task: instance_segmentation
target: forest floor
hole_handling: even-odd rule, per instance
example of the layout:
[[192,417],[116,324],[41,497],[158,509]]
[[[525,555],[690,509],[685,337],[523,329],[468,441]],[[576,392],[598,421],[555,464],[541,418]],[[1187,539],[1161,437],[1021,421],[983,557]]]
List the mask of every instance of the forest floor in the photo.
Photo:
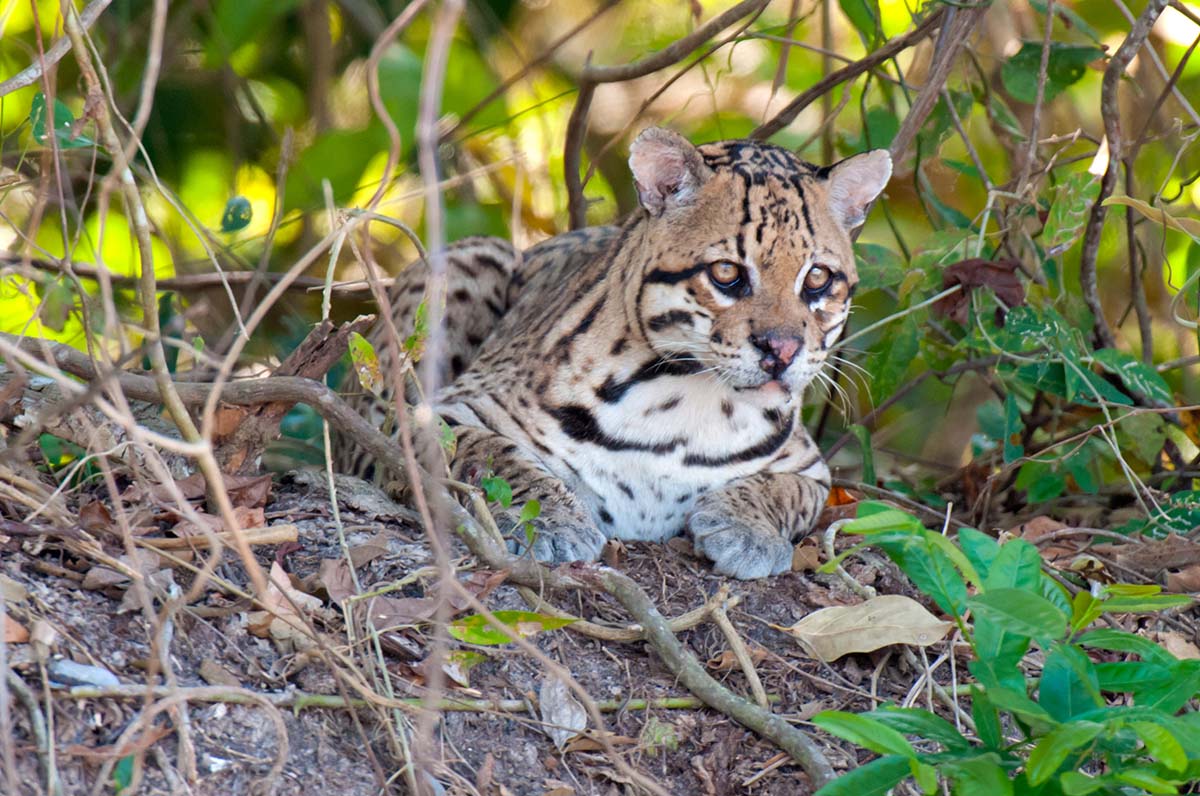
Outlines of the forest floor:
[[[198,776],[188,789],[181,788],[178,736],[163,712],[133,746],[113,746],[150,702],[134,688],[125,697],[88,697],[54,684],[54,661],[68,660],[106,670],[128,687],[162,680],[149,674],[152,630],[127,580],[66,541],[71,531],[30,538],[11,522],[0,534],[0,581],[9,599],[9,620],[25,628],[52,628],[50,651],[40,662],[37,643],[8,643],[8,663],[30,688],[34,704],[15,699],[10,715],[17,794],[45,793],[29,717],[34,707],[55,739],[54,767],[66,793],[112,793],[123,772],[100,768],[104,762],[145,750],[141,793],[241,794],[269,784],[275,794],[380,793],[377,771],[389,776],[399,769],[395,730],[374,711],[296,705],[298,693],[338,696],[339,681],[325,659],[257,627],[247,601],[211,585],[172,619],[169,660],[179,687],[209,689],[187,705]],[[773,745],[708,708],[643,707],[636,701],[690,696],[644,643],[603,642],[560,628],[532,636],[540,651],[564,666],[597,702],[608,702],[605,728],[613,748],[633,770],[673,794],[805,794],[813,791],[807,776]],[[539,661],[509,645],[471,648],[482,656],[464,686],[450,682],[447,696],[474,699],[476,710],[445,712],[435,734],[436,773],[444,792],[491,794],[616,794],[637,792],[594,738],[578,736],[558,748],[545,731],[538,712],[538,692],[547,675]],[[764,580],[731,583],[737,602],[728,615],[747,644],[774,711],[801,726],[821,709],[867,710],[883,702],[929,704],[921,672],[895,652],[851,655],[827,665],[805,654],[795,640],[779,630],[818,608],[860,601],[831,576],[795,571]],[[350,652],[342,612],[331,606],[325,562],[342,557],[323,476],[302,472],[277,479],[263,508],[267,525],[297,527],[297,543],[255,548],[263,568],[279,563],[300,591],[312,594],[313,620],[331,645]],[[404,579],[433,563],[410,512],[373,490],[345,488],[340,493],[346,540],[363,591]],[[630,544],[608,561],[635,579],[670,617],[704,605],[724,582],[682,539],[664,545]],[[381,635],[383,655],[396,697],[423,694],[431,625],[414,619],[426,605],[424,586],[433,575],[410,579],[394,604],[413,608],[412,623]],[[749,695],[747,680],[718,627],[705,622],[679,636],[715,677],[738,694]],[[84,487],[66,494],[77,517],[115,558],[121,552],[110,514],[97,508],[102,489]],[[848,574],[885,594],[914,592],[887,560],[869,553],[846,561]],[[606,596],[576,594],[559,608],[597,623],[624,626],[630,619]],[[819,731],[813,735],[837,771],[853,767],[864,753]],[[174,581],[186,592],[192,575],[163,561],[143,567],[151,584]],[[490,609],[529,609],[514,588],[502,582],[484,597]],[[221,689],[269,694],[283,705],[277,713],[261,705],[218,701]],[[472,560],[458,547],[459,579],[492,587],[499,578],[472,571]],[[142,531],[153,531],[177,518],[143,507],[135,512]],[[229,552],[216,574],[233,583],[245,583],[244,569]],[[270,769],[281,748],[276,715],[286,728],[286,760],[277,774]],[[482,703],[503,699],[525,704],[494,711]],[[951,667],[942,663],[934,678],[948,683]],[[451,640],[451,650],[470,647]]]

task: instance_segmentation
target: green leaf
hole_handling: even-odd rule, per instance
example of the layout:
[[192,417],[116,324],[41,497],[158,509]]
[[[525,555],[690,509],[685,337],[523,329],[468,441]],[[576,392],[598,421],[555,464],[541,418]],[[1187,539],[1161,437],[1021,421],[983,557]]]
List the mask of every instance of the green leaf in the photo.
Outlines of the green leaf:
[[998,750],[1005,744],[998,711],[985,690],[977,685],[971,685],[971,711],[979,740],[989,749]]
[[978,615],[974,619],[974,632],[971,640],[977,659],[969,662],[968,667],[979,683],[990,689],[1002,687],[1016,691],[1025,689],[1025,681],[1020,665],[1030,645],[1030,636],[1008,630],[1003,623],[994,621],[986,616]]
[[1135,695],[1138,704],[1145,707],[1153,707],[1168,713],[1175,713],[1200,692],[1200,661],[1190,659],[1176,662],[1171,680],[1158,686],[1153,686],[1141,689]]
[[1037,785],[1047,781],[1066,761],[1071,754],[1091,743],[1104,729],[1104,725],[1090,722],[1073,722],[1057,727],[1041,739],[1030,753],[1027,763],[1027,775],[1031,784]]
[[964,527],[959,529],[957,536],[957,542],[967,558],[977,570],[986,583],[992,563],[998,554],[1000,549],[999,543],[989,535],[978,530]]
[[911,745],[900,732],[881,721],[864,715],[840,711],[824,711],[813,716],[813,724],[835,735],[876,753],[883,755],[899,755],[911,758],[916,756]]
[[[963,577],[946,551],[937,545],[935,539],[941,535],[924,531],[919,537],[911,538],[901,543],[889,543],[875,542],[894,560],[921,591],[935,601],[942,610],[956,617],[963,614],[967,605],[967,592]],[[955,550],[962,563],[967,563],[961,552]]]
[[1103,789],[1107,786],[1104,777],[1094,777],[1075,771],[1062,772],[1059,778],[1059,783],[1065,796],[1085,796]]
[[905,278],[908,268],[903,258],[891,248],[873,243],[856,243],[854,247],[859,281],[857,288],[857,296],[867,291],[896,286]]
[[246,197],[238,195],[231,198],[227,201],[221,220],[220,229],[222,233],[232,233],[245,228],[251,223],[253,214],[252,205]]
[[893,393],[919,354],[919,343],[921,332],[915,313],[906,316],[898,323],[891,326],[889,332],[875,349],[868,362],[868,369],[871,374],[871,393],[878,400],[886,399]]
[[132,785],[134,771],[135,755],[131,754],[119,759],[113,769],[112,774],[112,780],[115,793],[120,796]]
[[1148,771],[1133,769],[1128,769],[1114,774],[1115,779],[1119,781],[1141,789],[1151,794],[1175,794],[1179,792],[1175,784]]
[[384,385],[377,354],[374,348],[367,338],[357,332],[352,332],[349,337],[348,348],[352,364],[359,383],[362,387],[377,396],[382,393]]
[[1037,503],[1053,499],[1064,493],[1066,486],[1065,477],[1056,470],[1055,464],[1039,460],[1034,460],[1023,463],[1019,469],[1013,485],[1018,489],[1025,490],[1028,503]]
[[948,721],[926,710],[891,706],[884,706],[863,714],[907,735],[914,735],[940,743],[949,750],[964,750],[970,748],[970,742]]
[[989,698],[995,707],[1011,714],[1032,727],[1035,735],[1040,735],[1059,725],[1038,703],[1030,699],[1023,692],[1005,688],[990,688],[987,692]]
[[1077,639],[1077,643],[1083,646],[1138,655],[1144,660],[1166,666],[1173,666],[1178,662],[1176,658],[1156,643],[1136,634],[1113,628],[1101,628],[1087,633]]
[[1148,754],[1172,771],[1180,772],[1186,769],[1188,764],[1188,757],[1183,747],[1178,740],[1167,728],[1156,723],[1144,721],[1134,721],[1127,725],[1136,732],[1143,742]]
[[862,461],[862,482],[873,486],[876,482],[876,478],[870,432],[865,426],[856,423],[850,426],[849,430],[859,442]]
[[[869,46],[878,40],[880,29],[880,8],[878,0],[839,0],[839,5],[860,35],[864,43]],[[888,143],[878,144],[871,142],[874,147],[886,147]]]
[[1174,405],[1174,397],[1167,383],[1157,371],[1132,355],[1116,349],[1098,349],[1093,355],[1096,361],[1109,372],[1119,377],[1126,387],[1143,395],[1152,400],[1168,405]]
[[1073,173],[1058,186],[1042,233],[1041,242],[1047,257],[1055,257],[1067,251],[1081,236],[1090,213],[1091,205],[1099,194],[1101,180],[1086,171]]
[[501,477],[489,476],[481,479],[480,484],[484,491],[487,502],[492,503],[498,503],[504,508],[510,507],[512,502],[512,489],[509,483]]
[[[52,122],[57,146],[62,149],[85,148],[95,146],[96,142],[87,136],[73,136],[75,118],[69,107],[56,97],[53,103],[53,118]],[[49,139],[47,127],[48,119],[47,101],[44,93],[38,92],[32,100],[29,118],[33,138],[37,143],[45,145]]]
[[48,286],[42,289],[42,298],[38,311],[38,319],[47,327],[57,332],[62,332],[72,311],[76,305],[76,292],[74,284],[67,277],[61,277],[50,281]]
[[1021,441],[1024,428],[1015,396],[1010,391],[1005,399],[1004,463],[1009,464],[1024,456],[1024,449]]
[[[1060,42],[1051,42],[1043,97],[1045,102],[1050,101],[1084,76],[1088,64],[1106,55],[1104,51],[1096,47],[1071,45]],[[1001,78],[1005,88],[1011,96],[1021,102],[1035,103],[1042,52],[1042,42],[1025,42],[1020,51],[1007,60],[1001,70]]]
[[[522,638],[527,638],[539,632],[561,628],[577,620],[573,618],[563,618],[545,615],[527,611],[513,610],[503,610],[492,612],[496,619]],[[493,625],[482,615],[472,615],[453,621],[448,628],[449,634],[460,641],[480,645],[498,645],[508,643],[511,638]]]
[[1189,595],[1160,594],[1141,597],[1129,596],[1115,596],[1103,601],[1103,608],[1106,613],[1156,613],[1177,608],[1189,607],[1194,601]]
[[1039,702],[1053,718],[1065,722],[1089,710],[1103,706],[1104,701],[1101,695],[1096,671],[1087,656],[1077,647],[1056,643],[1047,654],[1039,687]]
[[888,755],[855,768],[818,790],[814,796],[884,796],[898,783],[911,773],[910,757]]
[[[882,504],[864,501],[858,504],[858,517],[845,524],[841,529],[843,533],[862,534],[866,535],[889,531],[899,530],[912,532],[922,530],[923,526],[917,518],[901,510],[892,508]],[[884,506],[883,511],[877,511],[872,507]]]
[[1000,763],[999,754],[989,753],[969,760],[956,760],[942,764],[941,768],[948,779],[953,783],[952,792],[955,796],[1014,796],[1013,784],[1004,768]]
[[1071,362],[1065,362],[1065,371],[1067,398],[1081,403],[1097,405],[1108,403],[1126,406],[1133,405],[1133,400],[1118,390],[1102,377],[1084,366]]
[[1161,415],[1150,413],[1130,413],[1121,419],[1117,426],[1118,445],[1122,451],[1132,451],[1142,463],[1151,467],[1158,463],[1167,438],[1166,421]]
[[1040,587],[1042,559],[1037,547],[1022,539],[1011,539],[1000,547],[990,567],[988,575],[984,581],[984,591],[1001,588],[1010,588],[1037,593]]
[[1174,678],[1174,670],[1161,664],[1142,661],[1116,661],[1094,664],[1098,687],[1103,691],[1118,693],[1129,693],[1136,694],[1146,689],[1161,689],[1171,683]]
[[1041,640],[1054,640],[1063,636],[1067,626],[1067,618],[1063,612],[1044,597],[1016,589],[1002,588],[989,590],[968,600],[968,607],[977,615],[986,617],[1008,631]]

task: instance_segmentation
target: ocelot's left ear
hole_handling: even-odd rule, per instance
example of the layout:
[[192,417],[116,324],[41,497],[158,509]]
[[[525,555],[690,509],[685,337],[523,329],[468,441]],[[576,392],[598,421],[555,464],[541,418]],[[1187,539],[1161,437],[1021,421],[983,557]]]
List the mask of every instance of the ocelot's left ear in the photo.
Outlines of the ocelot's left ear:
[[892,170],[892,161],[888,150],[878,149],[852,156],[832,166],[828,171],[827,183],[828,205],[835,219],[848,231],[863,224],[868,206],[874,201],[889,181]]
[[685,206],[693,202],[701,186],[713,175],[698,149],[678,133],[662,128],[651,127],[641,132],[632,144],[629,164],[634,177],[640,204],[653,216],[659,216],[668,208]]

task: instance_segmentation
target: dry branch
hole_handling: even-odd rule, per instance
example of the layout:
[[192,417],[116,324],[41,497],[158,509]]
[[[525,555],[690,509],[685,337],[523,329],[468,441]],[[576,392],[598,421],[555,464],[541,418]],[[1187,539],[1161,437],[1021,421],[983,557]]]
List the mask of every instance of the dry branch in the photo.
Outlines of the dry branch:
[[580,175],[582,147],[587,124],[587,116],[596,86],[606,83],[622,82],[637,79],[676,63],[717,33],[748,15],[761,12],[770,0],[743,0],[685,37],[677,40],[667,47],[648,57],[630,64],[611,66],[594,66],[587,63],[578,79],[578,96],[568,124],[564,149],[564,170],[568,193],[568,210],[571,228],[576,229],[586,225],[586,207]]
[[1097,283],[1096,263],[1100,242],[1100,235],[1108,212],[1104,202],[1112,193],[1119,175],[1123,144],[1119,110],[1119,82],[1133,58],[1143,46],[1155,22],[1167,4],[1167,0],[1151,0],[1131,27],[1130,32],[1106,66],[1102,83],[1100,107],[1105,129],[1108,158],[1099,193],[1092,207],[1085,231],[1080,263],[1080,281],[1083,297],[1094,317],[1094,333],[1099,348],[1115,348],[1115,338],[1104,314]]

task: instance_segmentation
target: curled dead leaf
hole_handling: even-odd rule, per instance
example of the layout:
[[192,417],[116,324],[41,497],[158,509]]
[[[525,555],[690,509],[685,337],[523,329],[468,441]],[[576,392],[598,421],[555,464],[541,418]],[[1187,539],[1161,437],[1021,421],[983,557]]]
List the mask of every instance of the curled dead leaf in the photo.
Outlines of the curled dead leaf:
[[585,709],[571,693],[566,684],[558,677],[548,674],[543,680],[539,690],[539,709],[544,731],[551,739],[559,750],[563,750],[569,740],[587,727],[587,715]]
[[808,615],[790,627],[777,627],[797,640],[810,654],[824,661],[831,661],[850,653],[870,652],[894,644],[928,646],[945,637],[954,627],[953,623],[939,620],[916,601],[901,595],[881,595],[856,605],[823,608]]
[[5,619],[3,636],[6,643],[19,644],[28,642],[30,638],[30,633],[25,627],[10,616],[6,614],[4,618]]
[[[943,272],[942,284],[943,290],[960,284],[963,289],[941,299],[933,305],[934,313],[953,320],[965,326],[967,320],[971,289],[985,286],[991,288],[999,300],[1006,306],[1010,308],[1023,304],[1025,300],[1025,289],[1017,276],[1018,264],[1015,260],[1005,259],[992,261],[981,258],[971,258],[949,265]],[[998,319],[1002,323],[1002,314]]]

